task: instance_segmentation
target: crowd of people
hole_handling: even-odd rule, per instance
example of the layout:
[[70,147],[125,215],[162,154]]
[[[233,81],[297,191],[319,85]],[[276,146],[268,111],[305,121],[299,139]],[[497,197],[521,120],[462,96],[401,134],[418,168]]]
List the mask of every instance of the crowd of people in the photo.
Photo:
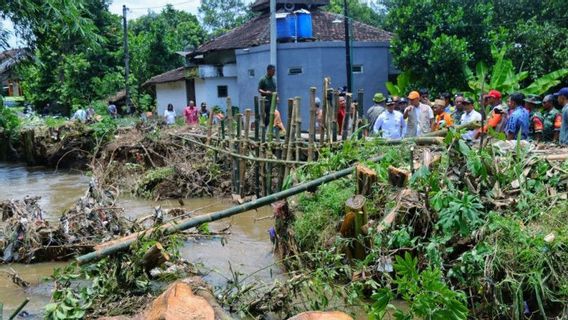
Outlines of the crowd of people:
[[[509,140],[517,139],[543,141],[564,144],[568,144],[568,86],[553,94],[548,94],[542,98],[535,95],[525,95],[517,92],[509,95],[504,103],[502,93],[496,90],[491,90],[484,95],[478,111],[475,107],[474,101],[459,93],[452,97],[449,93],[442,93],[438,98],[431,101],[427,90],[413,91],[409,93],[407,97],[386,97],[381,93],[375,94],[373,99],[374,105],[367,110],[366,116],[373,134],[389,139],[400,139],[406,137],[415,137],[446,128],[465,125],[476,122],[484,124],[480,127],[466,131],[462,136],[465,140],[477,140],[484,134],[491,132],[497,133],[503,132]],[[491,110],[485,119],[482,115],[483,110]],[[345,116],[339,111],[337,120]]]

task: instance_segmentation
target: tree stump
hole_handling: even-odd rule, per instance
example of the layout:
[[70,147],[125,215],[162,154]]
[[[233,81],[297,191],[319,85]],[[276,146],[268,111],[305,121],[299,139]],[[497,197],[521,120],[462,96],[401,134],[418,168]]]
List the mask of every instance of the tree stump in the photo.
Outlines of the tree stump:
[[377,173],[372,169],[365,166],[361,164],[358,164],[356,167],[357,194],[362,195],[366,197],[371,195],[372,191],[372,188],[377,181]]
[[162,245],[159,242],[147,250],[142,259],[141,264],[144,268],[146,272],[148,272],[156,267],[160,266],[167,261],[169,261],[170,258],[168,254],[164,249]]
[[344,222],[347,221],[349,216],[354,216],[354,219],[352,219],[352,227],[345,226],[346,229],[352,229],[353,239],[355,239],[351,247],[354,259],[364,259],[366,255],[365,244],[364,240],[361,238],[364,236],[362,232],[362,228],[368,221],[367,213],[364,207],[366,202],[366,198],[361,195],[357,195],[350,198],[346,201],[346,218]]
[[411,174],[408,171],[396,168],[392,166],[389,166],[388,171],[389,179],[389,183],[394,186],[397,187],[404,187],[407,183]]

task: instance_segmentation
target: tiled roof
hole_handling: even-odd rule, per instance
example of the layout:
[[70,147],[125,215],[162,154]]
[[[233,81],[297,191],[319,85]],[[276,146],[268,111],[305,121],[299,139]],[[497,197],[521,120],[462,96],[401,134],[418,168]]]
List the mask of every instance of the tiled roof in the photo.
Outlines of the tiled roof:
[[143,85],[144,86],[156,84],[161,83],[174,82],[185,78],[186,76],[185,67],[180,67],[155,76],[146,81]]
[[[314,7],[315,6],[321,6],[328,5],[330,1],[328,0],[292,0],[294,1],[288,0],[276,0],[277,7],[280,5],[294,4],[299,5],[310,6]],[[252,10],[257,11],[261,11],[268,10],[270,5],[270,0],[256,0],[251,6]]]
[[[268,44],[270,39],[269,26],[269,14],[263,14],[240,26],[204,44],[197,49],[193,54],[201,54],[213,51],[244,48]],[[332,23],[337,19],[343,19],[343,16],[323,11],[316,10],[312,12],[312,28],[314,41],[344,41],[344,27],[343,23]],[[354,20],[351,27],[352,40],[357,41],[389,41],[392,37],[391,33],[383,30]]]

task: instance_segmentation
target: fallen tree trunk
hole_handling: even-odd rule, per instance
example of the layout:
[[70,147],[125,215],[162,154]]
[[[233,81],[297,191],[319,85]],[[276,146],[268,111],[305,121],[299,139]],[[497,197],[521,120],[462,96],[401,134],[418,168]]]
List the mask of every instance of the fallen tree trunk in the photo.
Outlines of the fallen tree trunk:
[[169,256],[165,251],[162,245],[158,242],[153,246],[148,249],[141,260],[141,264],[147,272],[155,268],[160,266],[171,258]]

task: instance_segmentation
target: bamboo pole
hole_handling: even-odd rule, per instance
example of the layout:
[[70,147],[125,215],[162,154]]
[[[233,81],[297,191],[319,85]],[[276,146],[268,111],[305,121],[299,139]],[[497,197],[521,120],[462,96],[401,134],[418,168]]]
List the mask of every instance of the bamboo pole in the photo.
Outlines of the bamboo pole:
[[[358,129],[366,124],[366,120],[364,116],[364,90],[359,88],[358,93],[358,107],[357,105],[358,120],[357,129]],[[363,136],[363,131],[358,132],[358,139],[361,139]]]
[[[243,157],[248,149],[249,134],[251,115],[251,110],[246,108],[245,113],[245,118],[244,137],[241,143],[240,153]],[[241,158],[240,163],[240,188],[241,186],[240,192],[240,196],[243,197],[245,196],[246,178],[246,161]]]
[[[10,316],[8,319],[11,320],[15,319],[23,308],[29,303],[30,299],[26,297],[25,299],[16,309]],[[0,316],[2,315],[0,312]]]
[[316,88],[311,86],[310,91],[310,121],[309,128],[308,151],[308,162],[309,162],[313,161],[314,151],[315,132],[316,114],[315,98],[316,96]]
[[[271,101],[269,117],[268,131],[267,135],[268,149],[266,156],[267,158],[273,155],[272,145],[274,126],[274,117],[276,106],[277,96],[277,92],[273,92]],[[266,190],[266,194],[269,195],[272,193],[272,163],[266,163],[266,182],[265,186]]]
[[[235,138],[233,142],[233,152],[242,155],[240,151],[241,151],[240,144],[241,146],[241,132],[242,114],[238,113],[236,116],[236,134]],[[241,176],[240,171],[240,162],[243,160],[237,160],[237,157],[233,157],[233,161],[235,180],[236,184],[235,185],[235,193],[240,194],[241,183],[240,176]]]
[[323,88],[322,93],[322,100],[321,98],[322,104],[322,120],[320,124],[320,145],[324,146],[323,145],[325,141],[326,132],[328,129],[327,115],[328,103],[327,95],[328,91],[328,86],[329,80],[328,78],[324,78]]
[[337,117],[339,106],[339,92],[336,90],[334,90],[333,95],[333,104],[331,116],[332,116],[332,141],[337,141],[338,132],[338,128]]
[[[287,150],[286,157],[286,161],[292,161],[293,152],[293,148],[296,135],[295,130],[296,132],[296,127],[295,116],[298,111],[298,102],[294,99],[289,99],[289,108],[292,102],[292,111],[290,114],[290,129],[287,136],[288,143],[286,144]],[[287,166],[285,170],[284,176],[288,176],[290,172],[290,167]]]
[[300,152],[301,150],[300,145],[300,141],[302,141],[301,130],[301,98],[299,97],[294,97],[297,102],[297,109],[295,115],[295,119],[296,127],[295,126],[296,133],[296,161],[300,161]]
[[[166,234],[170,234],[198,226],[202,224],[218,220],[261,207],[289,197],[315,188],[321,185],[347,176],[353,173],[355,165],[348,168],[332,173],[311,181],[297,185],[293,187],[271,195],[264,197],[227,209],[216,212],[182,220],[175,223],[164,224],[158,228]],[[155,230],[154,228],[120,239],[111,241],[109,245],[101,244],[99,249],[93,252],[77,257],[76,260],[79,265],[90,263],[112,254],[129,249],[130,245],[136,241],[138,237],[149,234]],[[369,160],[373,162],[380,161],[382,157],[378,157]]]
[[228,122],[227,131],[228,129],[230,139],[232,140],[234,135],[233,120],[233,116],[231,99],[232,98],[228,97],[226,99],[226,108],[227,116],[226,118]]
[[213,119],[214,113],[212,109],[209,113],[208,124],[207,140],[207,144],[209,145],[211,141],[213,126]]
[[[260,118],[259,107],[259,101],[258,96],[254,96],[255,120],[255,124],[254,141],[258,143],[259,141]],[[257,161],[254,162],[255,168],[255,194],[257,198],[260,198],[260,170],[259,172],[260,163]],[[260,147],[258,144],[255,149],[255,154],[256,158],[260,158]]]
[[347,139],[349,132],[349,123],[351,114],[351,110],[352,94],[350,93],[346,93],[346,98],[345,96],[346,101],[345,106],[345,115],[342,126],[342,140],[347,140]]
[[[261,96],[260,100],[261,130],[261,142],[262,144],[260,158],[267,158],[267,148],[264,144],[266,140],[266,125],[265,121],[266,105],[266,98],[263,96]],[[262,180],[261,178],[262,184],[262,189],[264,196],[267,196],[266,177],[266,163],[262,163],[261,172]]]

